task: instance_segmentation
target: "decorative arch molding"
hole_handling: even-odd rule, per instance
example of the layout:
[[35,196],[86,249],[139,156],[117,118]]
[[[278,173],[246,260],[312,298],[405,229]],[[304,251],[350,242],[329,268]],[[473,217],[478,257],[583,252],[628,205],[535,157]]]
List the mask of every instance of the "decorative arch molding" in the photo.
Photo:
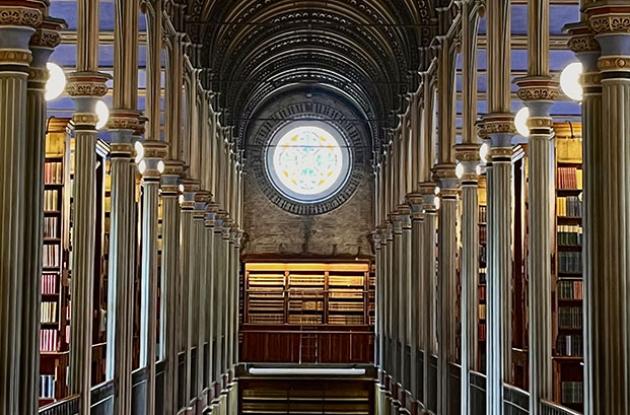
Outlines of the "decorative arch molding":
[[[295,215],[310,216],[324,214],[341,206],[351,198],[359,186],[367,177],[371,155],[369,132],[365,122],[359,121],[357,111],[344,103],[340,105],[339,99],[324,92],[316,92],[293,91],[263,108],[257,115],[261,120],[249,126],[246,152],[247,162],[247,171],[251,172],[264,195],[274,204],[284,210]],[[267,146],[280,130],[295,122],[306,121],[304,120],[324,122],[339,132],[351,152],[351,164],[347,179],[340,189],[329,198],[320,202],[310,203],[302,203],[292,199],[279,192],[272,182],[267,171]]]

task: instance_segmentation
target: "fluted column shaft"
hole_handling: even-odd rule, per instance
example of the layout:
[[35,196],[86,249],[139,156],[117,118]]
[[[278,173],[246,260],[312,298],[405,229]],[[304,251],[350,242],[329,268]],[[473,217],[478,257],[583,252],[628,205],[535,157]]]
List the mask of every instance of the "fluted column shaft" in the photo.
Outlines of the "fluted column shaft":
[[[225,376],[230,366],[230,345],[229,340],[230,332],[230,297],[229,295],[231,283],[229,274],[230,270],[230,259],[231,255],[230,248],[230,229],[231,223],[229,218],[226,218],[222,230],[222,252],[220,260],[222,265],[220,277],[223,281],[222,289],[222,296],[224,299],[224,310],[222,317],[222,359],[221,373]],[[227,386],[224,377],[224,387]]]
[[146,367],[147,373],[147,387],[146,410],[147,415],[155,415],[156,395],[156,362],[158,358],[157,337],[158,308],[157,303],[159,277],[158,270],[157,244],[158,240],[158,204],[160,185],[160,170],[158,166],[166,155],[166,145],[160,142],[150,141],[144,141],[144,157],[139,166],[147,166],[143,173],[142,186],[142,220],[141,224],[142,234],[141,275],[141,314],[140,325],[141,329],[140,354],[140,365]]
[[198,313],[197,304],[199,296],[198,277],[199,268],[198,247],[198,219],[196,219],[196,201],[199,190],[199,184],[195,180],[194,190],[184,196],[190,204],[190,232],[182,237],[188,239],[187,251],[182,251],[183,255],[188,256],[188,264],[187,273],[183,275],[188,284],[186,310],[184,315],[187,321],[186,346],[186,405],[191,411],[195,408],[192,406],[196,393],[196,376],[193,372],[193,368],[197,366],[196,356],[192,353],[197,344],[198,318]]
[[423,296],[421,301],[423,318],[423,332],[421,338],[423,342],[421,346],[424,354],[423,359],[423,402],[426,409],[433,403],[433,399],[436,391],[436,385],[432,384],[430,377],[431,367],[430,363],[435,349],[435,339],[434,310],[433,306],[435,297],[436,273],[436,251],[435,247],[437,240],[437,215],[433,184],[427,183],[422,187],[423,203],[423,207],[425,216],[423,230],[423,251],[422,255],[423,267],[423,271],[421,283],[421,289]]
[[457,362],[456,328],[457,318],[456,311],[457,289],[457,237],[456,233],[457,215],[458,181],[454,176],[440,179],[441,199],[439,212],[438,245],[438,282],[437,286],[438,328],[438,404],[437,413],[451,414],[452,392],[450,386],[450,362]]
[[130,264],[132,256],[130,253],[133,242],[129,231],[131,227],[135,190],[135,169],[131,161],[132,147],[132,130],[119,130],[113,133],[116,140],[112,145],[111,158],[111,214],[110,237],[110,258],[108,270],[108,296],[113,307],[108,313],[107,322],[108,326],[107,369],[108,378],[115,378],[120,389],[114,400],[114,413],[121,415],[131,412],[132,396],[132,378],[133,320],[134,301],[129,292],[133,290],[133,279]]
[[422,259],[424,242],[422,233],[424,225],[424,214],[422,206],[422,196],[416,193],[410,196],[409,199],[411,210],[411,250],[410,255],[412,260],[411,267],[410,295],[411,299],[411,328],[410,341],[411,353],[410,390],[413,396],[417,400],[421,400],[421,391],[419,385],[419,370],[417,357],[420,347],[420,339],[423,334],[424,326],[424,317],[421,312],[423,299],[422,284],[422,280],[424,272],[424,262]]
[[376,292],[375,305],[375,331],[376,335],[375,344],[375,361],[376,365],[379,370],[383,370],[383,355],[382,357],[383,337],[383,284],[383,262],[381,236],[380,229],[377,228],[373,233],[373,239],[375,256],[376,272],[376,284],[375,288]]
[[382,272],[382,308],[381,306],[382,314],[382,369],[384,373],[389,371],[389,354],[390,350],[389,345],[390,330],[389,319],[390,289],[391,289],[389,269],[389,253],[388,244],[389,234],[387,225],[384,225],[381,231],[381,248],[382,264],[381,268]]
[[[392,251],[393,255],[392,262],[392,278],[391,282],[392,290],[391,301],[392,346],[391,355],[392,353],[392,361],[391,374],[395,383],[400,384],[401,380],[400,374],[401,354],[401,327],[402,323],[400,320],[401,314],[402,272],[401,272],[403,260],[402,239],[402,221],[398,214],[394,213],[391,217],[393,228],[393,232]],[[394,400],[398,401],[398,396],[394,396]]]
[[181,261],[179,304],[179,314],[181,322],[179,332],[179,350],[184,352],[184,383],[182,401],[180,404],[187,408],[190,402],[191,378],[191,365],[192,359],[190,347],[189,334],[191,327],[189,319],[189,310],[191,303],[191,293],[192,289],[190,277],[192,274],[191,251],[191,233],[193,229],[193,214],[195,193],[199,186],[193,181],[189,179],[183,179],[182,184],[183,188],[182,199],[180,204],[181,210],[180,255]]
[[407,349],[410,344],[411,330],[411,317],[410,308],[413,300],[411,292],[412,253],[411,249],[412,237],[411,213],[408,205],[404,205],[399,208],[402,228],[400,273],[401,279],[401,283],[399,289],[399,311],[400,331],[399,335],[400,347],[400,381],[404,389],[409,389],[410,385],[411,363],[407,354]]
[[[2,266],[0,270],[0,328],[3,338],[0,348],[0,386],[0,413],[19,413],[26,403],[21,403],[19,384],[28,380],[22,379],[21,371],[24,366],[28,367],[37,362],[28,361],[31,357],[23,354],[32,352],[28,332],[22,341],[23,319],[27,319],[29,325],[33,324],[35,316],[24,315],[22,302],[33,302],[26,289],[36,290],[35,276],[29,276],[27,286],[23,285],[24,272],[37,272],[31,266],[42,266],[34,263],[24,264],[24,253],[30,249],[24,243],[26,201],[25,175],[33,173],[26,170],[27,116],[27,82],[31,57],[29,42],[37,26],[42,22],[41,4],[33,2],[22,8],[13,7],[12,3],[0,2],[0,12],[4,13],[0,26],[0,37],[2,41],[0,48],[0,116],[0,250],[2,257]],[[28,193],[37,198],[38,189],[33,189]],[[34,294],[39,296],[40,290]]]
[[24,336],[22,349],[24,353],[20,370],[24,378],[20,383],[20,414],[36,414],[38,406],[40,363],[39,350],[41,283],[43,234],[42,230],[43,210],[42,206],[44,189],[43,170],[45,154],[46,108],[44,97],[45,85],[48,75],[46,64],[50,55],[61,40],[58,30],[63,26],[59,22],[46,18],[31,40],[32,59],[27,94],[27,122],[24,185],[25,204],[24,209],[24,275],[23,282],[24,298],[22,319],[24,323],[22,331]]
[[386,334],[386,369],[388,374],[388,378],[391,380],[393,368],[394,368],[394,335],[393,324],[394,318],[393,314],[394,306],[394,294],[395,290],[394,279],[394,239],[393,226],[390,221],[387,225],[386,236],[386,253],[386,281],[387,285],[386,298]]
[[167,162],[164,174],[162,175],[161,192],[163,210],[162,227],[162,250],[161,277],[163,303],[162,324],[164,328],[163,332],[165,337],[162,342],[164,346],[164,358],[166,362],[166,373],[164,379],[164,415],[173,415],[177,413],[177,407],[178,369],[178,340],[179,336],[178,329],[180,318],[178,299],[180,287],[179,274],[179,259],[180,211],[178,199],[178,192],[179,180],[182,169],[181,163],[175,162]]
[[603,179],[602,172],[611,161],[603,159],[602,132],[602,94],[601,77],[597,64],[600,53],[599,46],[586,22],[570,25],[569,31],[571,35],[569,45],[583,65],[583,75],[581,81],[583,88],[582,113],[583,177],[583,243],[584,315],[584,413],[590,415],[598,414],[606,404],[600,388],[600,380],[596,380],[600,372],[597,361],[601,352],[599,341],[607,339],[606,334],[602,333],[600,313],[608,311],[606,302],[597,291],[601,291],[605,286],[600,270],[604,265],[603,240],[608,237],[600,217],[610,214],[607,201],[602,197]]
[[487,391],[487,407],[490,414],[503,414],[503,384],[509,381],[511,363],[511,266],[511,190],[512,176],[510,134],[498,134],[492,137],[493,147],[491,151],[491,162],[488,166],[488,242],[487,246],[488,258],[487,295],[487,343],[486,347],[488,384]]
[[222,339],[224,334],[223,324],[224,304],[225,299],[224,294],[225,287],[224,278],[224,258],[223,225],[223,219],[219,214],[215,224],[215,243],[216,247],[215,274],[214,278],[215,282],[215,303],[214,310],[215,314],[214,318],[216,346],[215,361],[215,367],[214,380],[220,385],[222,380],[221,378],[223,366],[223,359],[224,347]]
[[[205,229],[205,220],[207,204],[209,199],[209,194],[206,192],[198,192],[196,196],[195,205],[195,209],[193,212],[193,227],[195,228],[193,232],[195,259],[196,266],[190,277],[194,282],[196,292],[194,306],[195,322],[193,332],[193,342],[197,348],[196,361],[194,364],[196,368],[196,389],[193,396],[197,399],[201,399],[203,395],[204,385],[204,361],[205,347],[206,315],[205,310],[207,298],[207,286],[206,282],[207,268],[207,263]],[[198,410],[204,410],[200,406],[198,402],[197,406]]]
[[460,414],[465,415],[470,415],[472,410],[470,390],[470,371],[476,369],[476,362],[478,354],[478,308],[479,250],[479,221],[478,182],[476,170],[479,160],[479,145],[470,143],[457,146],[458,158],[463,168],[461,183],[462,211],[461,224],[461,294],[460,298],[461,338],[461,401]]
[[206,270],[207,300],[205,308],[206,330],[206,339],[208,343],[207,376],[206,383],[209,388],[213,385],[213,359],[214,347],[213,340],[215,335],[214,318],[215,288],[215,263],[216,259],[215,248],[215,234],[214,230],[215,222],[215,214],[216,205],[209,203],[207,208],[205,220],[206,258],[207,263]]
[[[586,365],[592,376],[592,391],[586,392],[592,403],[586,413],[614,414],[627,412],[630,407],[630,301],[630,255],[628,241],[630,237],[630,210],[628,172],[630,168],[630,151],[628,145],[630,134],[630,53],[627,23],[630,18],[630,6],[627,1],[609,0],[586,5],[585,13],[600,49],[600,55],[597,61],[601,79],[601,108],[599,114],[587,113],[598,103],[595,96],[588,97],[590,107],[585,112],[588,132],[589,136],[585,136],[585,150],[591,153],[584,159],[587,179],[584,191],[588,203],[586,212],[585,229],[591,250],[592,263],[587,263],[588,270],[584,277],[590,281],[590,291],[586,297],[588,326],[587,330]],[[598,142],[593,142],[592,128],[597,126],[601,119],[601,130]],[[587,73],[594,69],[590,61],[584,64]],[[585,76],[585,83],[590,87],[597,83]]]

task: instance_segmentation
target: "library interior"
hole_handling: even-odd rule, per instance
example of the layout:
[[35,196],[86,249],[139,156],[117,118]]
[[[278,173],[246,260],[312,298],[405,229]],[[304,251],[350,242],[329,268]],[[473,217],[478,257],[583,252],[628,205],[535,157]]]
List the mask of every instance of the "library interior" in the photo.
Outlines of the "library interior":
[[0,0],[0,415],[230,415],[234,414],[477,415],[630,415],[630,179],[630,135],[630,0]]

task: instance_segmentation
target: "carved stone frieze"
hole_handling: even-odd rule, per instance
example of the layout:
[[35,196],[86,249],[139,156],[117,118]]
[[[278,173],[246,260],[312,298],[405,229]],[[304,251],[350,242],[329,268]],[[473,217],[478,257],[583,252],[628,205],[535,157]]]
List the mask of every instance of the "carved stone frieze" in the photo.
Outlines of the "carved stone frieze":
[[66,88],[68,95],[72,97],[101,97],[106,95],[108,91],[106,81],[111,78],[107,74],[92,72],[76,72],[68,75],[68,82]]
[[44,6],[43,2],[25,0],[21,2],[13,2],[0,1],[0,25],[15,26],[26,26],[36,28],[42,23],[43,17],[42,10]]

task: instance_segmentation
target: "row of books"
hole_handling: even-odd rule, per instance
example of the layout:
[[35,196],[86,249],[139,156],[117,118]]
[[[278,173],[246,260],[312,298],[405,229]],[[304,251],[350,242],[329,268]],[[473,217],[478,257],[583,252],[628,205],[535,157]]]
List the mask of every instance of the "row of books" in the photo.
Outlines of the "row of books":
[[485,226],[480,226],[479,229],[479,237],[480,243],[482,246],[486,244],[487,238],[487,227]]
[[364,325],[364,320],[363,316],[351,315],[328,315],[328,324],[335,325]]
[[57,294],[57,274],[53,273],[43,273],[42,278],[41,293],[50,295],[51,294]]
[[44,221],[43,236],[45,238],[59,238],[59,226],[58,226],[60,217],[55,216],[44,217]]
[[569,307],[558,307],[558,323],[560,329],[581,329],[583,320],[583,311],[581,306],[573,306]]
[[480,285],[478,288],[478,300],[481,302],[485,302],[486,300],[486,295],[487,289],[485,285]]
[[481,320],[486,320],[486,305],[484,304],[479,304],[478,307],[478,318]]
[[332,311],[358,312],[362,312],[364,309],[364,302],[335,302],[331,301],[329,304],[329,310]]
[[582,252],[566,252],[562,251],[558,253],[558,271],[562,273],[567,273],[578,274],[582,273]]
[[329,285],[336,286],[344,286],[351,287],[349,286],[359,287],[363,287],[364,283],[364,276],[343,276],[329,275]]
[[55,399],[55,375],[40,375],[40,399]]
[[44,191],[44,200],[43,207],[45,212],[53,212],[59,210],[59,202],[60,192],[56,189],[48,189]]
[[582,226],[578,225],[558,225],[557,230],[557,241],[559,246],[581,246],[583,239],[583,230]]
[[313,311],[323,311],[324,305],[323,301],[311,301],[293,300],[289,300],[289,310],[292,311],[300,310]]
[[43,323],[57,323],[57,302],[42,302],[41,304],[40,317],[40,321]]
[[583,348],[583,335],[559,335],[557,339],[557,354],[560,356],[583,356],[584,349]]
[[487,246],[485,245],[480,245],[479,250],[479,262],[481,267],[485,267],[487,263]]
[[47,161],[44,166],[44,183],[48,185],[49,184],[63,184],[63,164],[61,161],[55,162]]
[[479,206],[479,222],[483,224],[483,223],[487,223],[487,206],[483,205]]
[[61,248],[59,244],[45,244],[43,247],[43,255],[42,259],[43,263],[43,267],[51,268],[53,267],[55,268],[60,266],[60,258]]
[[566,381],[561,383],[561,395],[562,403],[567,404],[579,404],[583,403],[584,399],[584,389],[583,382],[571,381]]
[[582,217],[583,211],[583,203],[580,197],[576,196],[568,196],[566,197],[557,197],[556,202],[556,212],[557,216],[562,217]]
[[55,329],[41,329],[40,332],[40,352],[54,352],[58,351],[58,331]]
[[559,167],[557,170],[557,188],[561,190],[571,190],[575,189],[579,190],[583,189],[583,177],[581,168],[571,167]]
[[557,284],[558,294],[558,298],[561,300],[583,300],[583,282],[579,280],[560,280]]
[[478,337],[479,341],[486,341],[487,330],[486,323],[484,322],[480,322],[478,326]]

